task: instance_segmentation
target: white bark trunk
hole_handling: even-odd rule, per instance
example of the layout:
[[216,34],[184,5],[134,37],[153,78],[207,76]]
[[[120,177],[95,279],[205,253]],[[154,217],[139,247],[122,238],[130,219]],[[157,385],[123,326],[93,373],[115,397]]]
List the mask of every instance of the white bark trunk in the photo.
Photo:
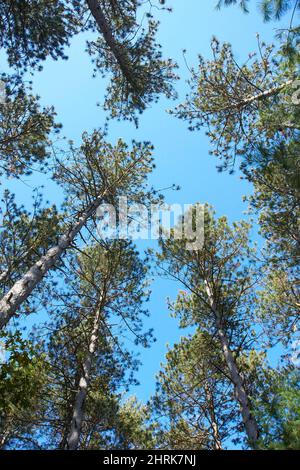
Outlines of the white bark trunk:
[[20,306],[29,296],[33,290],[39,283],[51,268],[52,269],[56,263],[75,239],[78,234],[89,219],[95,212],[101,203],[106,191],[105,191],[88,208],[79,218],[77,222],[61,237],[56,246],[49,249],[47,253],[43,256],[25,273],[21,279],[17,281],[14,285],[0,301],[0,329],[4,327]]
[[5,280],[9,274],[9,270],[7,269],[1,273],[0,276],[0,282],[6,281]]
[[100,307],[97,311],[94,321],[93,328],[90,338],[89,347],[88,352],[83,365],[83,375],[80,377],[78,390],[75,401],[72,418],[69,435],[68,436],[66,445],[66,449],[71,450],[75,450],[78,448],[85,411],[85,403],[89,385],[93,358],[96,348],[99,331],[101,312],[102,308]]
[[216,307],[213,295],[208,282],[205,282],[207,295],[208,295],[210,305],[216,319],[216,324],[218,336],[220,341],[223,353],[229,372],[231,380],[234,386],[235,394],[237,400],[240,406],[245,429],[250,443],[254,447],[258,437],[258,427],[255,419],[251,412],[250,403],[248,396],[244,387],[243,380],[239,372],[236,362],[230,349],[229,342],[222,325],[221,317]]
[[260,101],[275,95],[279,93],[281,91],[286,87],[293,84],[295,80],[288,80],[288,81],[278,86],[274,87],[271,88],[263,92],[253,95],[249,97],[236,102],[229,105],[220,110],[221,111],[225,111],[235,109],[235,108],[242,109],[248,106],[257,101]]
[[295,80],[288,80],[288,81],[278,86],[273,87],[265,91],[247,98],[240,103],[243,103],[243,106],[246,106],[252,103],[252,102],[259,101],[277,94],[286,87],[293,84]]

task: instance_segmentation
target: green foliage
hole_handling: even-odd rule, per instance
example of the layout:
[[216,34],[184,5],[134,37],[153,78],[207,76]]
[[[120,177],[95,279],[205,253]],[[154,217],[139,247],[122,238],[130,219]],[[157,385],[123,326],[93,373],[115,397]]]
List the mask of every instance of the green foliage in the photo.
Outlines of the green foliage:
[[19,207],[15,201],[15,197],[6,189],[1,200],[0,250],[0,282],[2,295],[16,280],[37,260],[44,254],[46,250],[54,244],[61,230],[61,216],[59,215],[55,206],[42,208],[43,202],[41,195],[37,192],[34,196],[32,213],[29,213],[23,206]]
[[152,154],[153,148],[148,142],[140,143],[133,141],[131,148],[120,138],[115,145],[106,142],[104,134],[100,131],[95,131],[90,135],[84,133],[81,146],[77,148],[71,143],[70,150],[67,154],[68,165],[65,163],[66,159],[62,159],[57,162],[54,178],[63,188],[67,196],[67,202],[70,207],[84,210],[93,201],[102,195],[103,203],[111,203],[117,207],[118,197],[127,195],[129,203],[136,202],[146,203],[151,198],[153,193],[152,189],[147,189],[147,178],[153,168],[153,159]]
[[261,394],[259,400],[255,403],[256,413],[261,423],[262,434],[261,439],[261,449],[286,450],[298,450],[300,445],[300,390],[299,371],[290,366],[278,371],[269,369],[265,369],[258,383],[261,390]]
[[[273,19],[279,20],[285,13],[291,9],[300,9],[299,1],[289,0],[260,0],[259,5],[261,11],[263,15],[265,21],[269,21]],[[217,8],[221,8],[223,6],[229,6],[233,4],[238,4],[245,13],[248,13],[248,6],[249,0],[219,0],[217,4]]]
[[282,262],[278,268],[270,267],[266,270],[265,277],[262,283],[262,288],[259,292],[258,305],[258,316],[262,321],[268,334],[270,345],[280,341],[285,345],[289,343],[298,329],[299,321],[300,295],[299,288],[299,267],[291,269],[286,263]]
[[[237,62],[229,44],[220,45],[216,38],[212,42],[213,59],[208,61],[201,57],[198,71],[193,70],[190,82],[191,92],[186,101],[175,109],[174,114],[189,122],[191,131],[205,126],[212,145],[211,153],[220,159],[219,170],[229,169],[233,173],[237,160],[244,175],[254,186],[254,193],[249,199],[251,210],[258,215],[261,232],[267,242],[263,254],[264,274],[257,312],[268,332],[271,343],[280,340],[289,341],[296,330],[299,318],[299,204],[300,200],[299,159],[299,123],[298,84],[297,78],[299,73],[299,29],[291,27],[286,35],[281,34],[278,48],[266,45],[258,39],[259,55],[250,54],[247,62],[241,67]],[[278,15],[284,11],[288,2],[267,2],[278,8]]]
[[[172,231],[170,239],[161,238],[157,264],[162,273],[183,286],[175,301],[169,301],[170,314],[179,319],[180,327],[190,332],[169,350],[159,374],[156,393],[147,406],[128,396],[140,363],[134,347],[150,347],[154,331],[145,329],[143,319],[149,315],[144,303],[148,301],[148,258],[143,259],[132,244],[124,240],[112,241],[98,234],[96,208],[102,203],[117,205],[119,196],[126,196],[130,207],[138,202],[147,206],[163,198],[148,185],[147,179],[153,168],[153,148],[149,142],[127,144],[119,138],[114,145],[107,142],[105,132],[84,133],[79,148],[72,143],[55,158],[54,178],[66,195],[61,216],[55,206],[44,205],[40,195],[36,193],[32,212],[18,206],[13,195],[7,191],[3,194],[0,235],[0,289],[3,296],[52,247],[68,226],[66,237],[84,214],[84,225],[77,240],[71,237],[62,257],[55,264],[55,274],[38,284],[37,294],[25,299],[26,314],[43,310],[45,322],[27,334],[15,328],[0,334],[0,339],[6,351],[6,359],[0,366],[0,447],[6,449],[66,449],[77,408],[77,399],[82,391],[79,449],[221,449],[233,444],[264,449],[300,449],[300,400],[298,371],[288,364],[281,368],[268,367],[266,345],[259,333],[268,333],[268,347],[280,341],[287,348],[298,330],[300,300],[299,285],[299,143],[300,117],[298,81],[299,69],[299,27],[293,26],[300,2],[288,0],[262,0],[260,6],[265,20],[279,19],[289,10],[292,16],[288,31],[278,34],[278,46],[262,44],[258,35],[258,54],[250,54],[245,64],[238,64],[230,44],[212,40],[212,59],[199,56],[199,68],[193,69],[186,100],[172,112],[189,123],[191,131],[205,127],[212,146],[211,152],[220,160],[219,169],[234,171],[237,159],[245,177],[255,186],[249,201],[252,212],[257,214],[266,246],[259,257],[249,238],[250,224],[245,222],[230,224],[225,216],[217,219],[209,206],[205,208],[203,246],[192,252],[187,247],[188,239],[178,239],[181,223]],[[0,102],[0,175],[18,178],[38,169],[45,173],[49,162],[52,136],[59,131],[53,107],[41,108],[39,100],[22,81],[26,73],[41,69],[45,59],[65,59],[71,39],[78,34],[88,32],[87,52],[91,57],[95,76],[99,73],[110,78],[103,105],[110,118],[126,119],[138,125],[138,115],[162,96],[175,98],[176,64],[170,59],[165,59],[157,39],[159,24],[152,14],[155,3],[138,0],[3,0],[0,6],[0,46],[16,75],[0,75],[6,87]],[[218,7],[238,4],[247,13],[250,0],[219,0]],[[192,209],[182,219],[195,222]],[[15,319],[22,313],[19,307]]]
[[135,356],[125,345],[122,339],[126,330],[126,335],[130,335],[135,343],[147,348],[152,340],[152,331],[144,331],[143,318],[148,312],[142,307],[148,296],[147,284],[145,278],[147,271],[147,260],[139,260],[139,255],[130,243],[123,241],[109,243],[97,242],[76,254],[71,254],[65,259],[63,283],[61,287],[53,289],[52,297],[47,301],[47,309],[53,320],[51,324],[37,330],[35,334],[36,341],[42,333],[44,340],[44,348],[49,364],[49,370],[45,395],[36,432],[37,436],[47,422],[47,432],[43,430],[43,435],[47,442],[43,444],[48,448],[65,448],[71,422],[79,382],[89,350],[89,343],[97,310],[101,308],[101,316],[97,336],[96,348],[92,358],[92,367],[88,387],[88,393],[84,405],[84,420],[80,437],[79,449],[97,449],[122,448],[123,444],[130,448],[151,439],[150,428],[144,427],[145,410],[137,404],[125,416],[131,405],[121,405],[122,397],[132,384],[136,384],[134,374],[140,364]]
[[[258,267],[255,262],[255,251],[251,246],[249,238],[249,224],[245,222],[234,223],[231,227],[225,217],[215,218],[211,210],[206,206],[204,222],[204,244],[202,248],[196,251],[190,251],[186,249],[186,240],[178,240],[174,237],[168,240],[161,240],[161,251],[158,255],[158,264],[163,274],[181,283],[185,291],[180,291],[176,301],[169,304],[172,314],[180,319],[180,328],[198,327],[201,335],[194,338],[202,338],[211,342],[207,349],[208,355],[212,355],[216,346],[221,361],[217,370],[224,374],[227,389],[237,398],[233,390],[234,379],[231,374],[232,368],[236,367],[246,393],[251,397],[252,391],[246,379],[247,375],[247,369],[243,364],[242,359],[250,353],[256,342],[254,307],[255,303],[255,286],[259,278]],[[217,393],[216,403],[220,401],[225,388],[223,379],[215,382],[216,387],[221,383],[221,389]],[[230,350],[233,358],[228,362],[222,342],[226,336],[226,351]],[[203,375],[205,369],[214,384],[214,372],[209,369],[200,367]],[[234,416],[238,405],[233,401],[228,411]],[[241,435],[233,434],[231,437],[241,442]],[[239,434],[242,428],[239,420],[236,428]],[[228,432],[226,418],[224,433]],[[219,421],[224,423],[224,415]],[[202,377],[197,373],[198,380]],[[217,338],[215,343],[211,338]],[[198,357],[202,354],[198,350]],[[211,360],[215,366],[215,360]]]
[[234,428],[237,418],[230,382],[222,372],[226,367],[222,358],[217,341],[207,333],[198,329],[192,337],[182,338],[181,342],[168,351],[166,358],[166,363],[158,376],[157,392],[153,400],[153,406],[158,420],[161,424],[162,429],[159,434],[159,440],[165,449],[221,449],[226,440],[234,434]]
[[35,426],[35,415],[42,398],[42,391],[45,383],[47,368],[44,355],[39,352],[34,344],[28,340],[23,339],[20,332],[16,331],[15,333],[1,334],[0,339],[6,353],[6,359],[0,366],[0,442],[1,448],[8,448],[13,445],[14,448],[20,446],[23,448],[30,444],[35,448],[39,446],[31,438],[31,434]]
[[[94,75],[100,70],[101,74],[105,70],[111,73],[113,77],[108,88],[104,104],[104,109],[109,112],[110,118],[127,119],[138,124],[138,120],[136,116],[137,111],[140,115],[153,101],[158,102],[160,94],[164,94],[168,98],[175,98],[176,94],[172,83],[178,78],[174,71],[177,65],[170,59],[166,60],[162,59],[161,46],[155,43],[155,38],[158,27],[158,23],[151,20],[147,30],[142,29],[140,36],[136,39],[134,43],[129,45],[127,54],[125,59],[129,69],[125,75],[121,69],[110,49],[102,37],[99,37],[97,41],[87,43],[89,53],[93,58],[94,66]],[[133,30],[127,34],[134,35]]]
[[210,282],[218,298],[218,304],[223,314],[224,319],[229,329],[236,324],[234,318],[238,311],[242,312],[245,320],[249,317],[253,293],[250,288],[254,281],[253,275],[257,267],[253,263],[253,251],[249,244],[249,235],[250,225],[246,222],[235,223],[230,227],[226,217],[215,219],[211,209],[207,206],[205,211],[204,228],[204,246],[200,250],[192,251],[186,250],[186,239],[178,240],[174,238],[161,241],[161,251],[158,255],[159,266],[170,276],[180,281],[187,291],[180,291],[176,303],[169,305],[175,315],[180,317],[182,327],[199,325],[206,331],[212,326],[213,316],[207,297],[205,281]]
[[298,113],[298,107],[291,102],[291,95],[293,94],[292,79],[296,77],[296,64],[282,69],[277,61],[285,62],[285,58],[275,54],[274,46],[268,46],[258,40],[259,54],[250,54],[246,64],[239,65],[234,56],[231,45],[226,43],[221,45],[215,37],[211,44],[213,60],[206,60],[199,55],[199,66],[198,70],[193,69],[189,84],[191,92],[187,97],[185,102],[179,105],[172,113],[189,123],[189,130],[195,130],[205,127],[212,146],[211,153],[220,159],[219,170],[228,169],[233,170],[237,157],[242,156],[241,167],[245,169],[256,164],[255,156],[262,140],[267,147],[272,142],[286,139],[289,135],[293,135],[293,128],[289,124],[291,111]]
[[276,146],[274,150],[270,149],[261,151],[262,163],[258,170],[251,172],[251,177],[254,182],[254,193],[250,200],[251,205],[254,210],[259,213],[259,220],[262,233],[268,242],[269,249],[272,250],[274,263],[279,259],[284,258],[288,264],[292,266],[297,264],[297,258],[300,254],[299,249],[299,221],[300,183],[300,173],[299,142],[295,140],[290,142]]
[[66,50],[73,36],[88,30],[96,38],[88,41],[87,50],[92,57],[95,67],[95,72],[99,72],[103,75],[107,73],[111,76],[104,107],[108,110],[111,117],[123,118],[137,121],[136,113],[140,113],[153,101],[157,101],[161,93],[169,98],[176,96],[171,82],[177,78],[174,72],[175,64],[169,59],[162,59],[161,47],[156,40],[158,24],[151,15],[152,6],[146,16],[148,20],[148,27],[144,28],[138,18],[143,16],[145,7],[140,0],[98,0],[94,2],[74,0],[20,0],[16,1],[6,0],[0,5],[0,47],[6,51],[9,65],[22,73],[32,68],[41,68],[41,64],[48,56],[55,60],[60,58],[67,59]]
[[60,126],[54,122],[55,114],[53,107],[41,108],[39,102],[39,98],[29,94],[27,89],[19,80],[12,76],[2,76],[1,78],[6,87],[5,97],[0,102],[0,175],[4,174],[9,177],[18,177],[24,174],[29,175],[38,163],[41,170],[45,165],[50,154],[50,135],[59,132]]
[[154,435],[154,426],[149,424],[150,414],[148,408],[137,400],[138,399],[134,396],[126,400],[119,408],[116,418],[116,432],[116,444],[113,448],[133,450],[146,449],[154,449],[156,445],[156,441]]
[[[66,58],[64,52],[64,47],[68,45],[70,37],[76,32],[74,17],[74,13],[70,1],[58,0],[5,0],[1,2],[0,11],[0,47],[6,50],[8,59],[10,65],[19,68],[37,66],[39,62],[44,60],[49,56],[54,59],[61,58]],[[74,6],[80,2],[75,1]]]
[[254,193],[250,199],[252,210],[259,215],[260,230],[267,243],[264,251],[265,265],[264,276],[258,304],[258,313],[268,332],[271,343],[281,340],[285,343],[291,340],[298,326],[300,301],[299,280],[299,264],[300,250],[299,227],[300,188],[299,143],[297,138],[285,143],[281,143],[273,149],[262,149],[260,153],[262,162],[259,167],[249,174],[254,183]]

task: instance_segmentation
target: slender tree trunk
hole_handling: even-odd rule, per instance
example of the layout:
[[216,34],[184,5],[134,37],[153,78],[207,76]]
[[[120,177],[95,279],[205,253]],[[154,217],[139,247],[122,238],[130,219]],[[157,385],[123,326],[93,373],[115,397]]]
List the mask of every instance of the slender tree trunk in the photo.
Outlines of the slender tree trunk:
[[0,449],[3,449],[4,445],[5,446],[8,435],[8,432],[7,434],[3,433],[0,437]]
[[265,99],[275,95],[279,93],[286,87],[293,84],[295,80],[288,80],[288,81],[278,86],[273,87],[263,92],[256,94],[253,95],[249,97],[236,102],[227,106],[220,110],[220,111],[224,111],[229,110],[236,108],[242,109],[250,105],[255,102],[261,101]]
[[205,384],[205,390],[206,400],[208,404],[209,408],[210,421],[212,428],[215,450],[222,450],[222,445],[219,432],[219,428],[217,422],[215,414],[214,403],[213,395],[210,389],[209,385]]
[[10,435],[10,431],[11,419],[9,419],[8,422],[4,422],[2,434],[0,436],[0,449],[3,449],[7,443],[7,442],[9,439]]
[[83,364],[83,373],[81,377],[80,376],[78,391],[76,395],[72,418],[69,435],[68,436],[66,445],[66,449],[71,450],[76,450],[78,447],[85,411],[85,403],[90,381],[90,377],[94,353],[95,353],[98,338],[101,313],[102,309],[100,300],[100,306],[97,310],[94,320],[93,329],[90,338],[88,352]]
[[256,421],[251,412],[250,402],[244,386],[243,380],[240,374],[234,357],[230,348],[228,339],[223,327],[223,323],[220,315],[216,307],[213,295],[208,282],[205,282],[210,305],[216,319],[217,332],[221,345],[224,357],[230,374],[231,380],[234,386],[235,394],[237,400],[240,406],[245,429],[250,443],[254,448],[258,438],[258,426]]
[[29,296],[33,290],[50,270],[54,267],[57,262],[74,241],[76,237],[88,220],[94,214],[101,203],[106,192],[105,190],[88,208],[78,219],[78,221],[61,237],[56,246],[49,249],[46,254],[39,259],[13,286],[0,301],[0,329],[4,327],[20,306]]
[[114,37],[110,26],[107,21],[99,0],[86,0],[91,13],[95,20],[106,42],[114,56],[124,76],[129,83],[136,89],[137,87],[136,81],[133,75],[133,71],[131,67],[130,61],[126,52],[126,50],[123,45],[118,44]]
[[6,443],[7,438],[8,437],[4,434],[0,436],[0,450],[3,449]]
[[221,322],[218,321],[218,335],[221,343],[224,356],[230,373],[231,379],[234,385],[236,397],[240,405],[243,420],[250,444],[254,446],[258,438],[258,427],[256,421],[251,412],[250,404],[248,396],[245,390],[241,376],[237,367],[236,362],[234,358],[230,349],[228,340],[226,335],[224,331],[220,325]]
[[222,450],[222,446],[219,435],[218,427],[215,421],[213,422],[212,423],[213,433],[215,445],[215,450]]
[[273,87],[265,91],[258,94],[252,96],[242,101],[245,106],[250,104],[255,101],[259,101],[275,95],[279,93],[281,91],[286,87],[293,84],[295,80],[289,80],[284,83],[278,86]]
[[0,282],[4,282],[7,277],[8,277],[9,273],[9,269],[7,269],[1,273],[0,276]]

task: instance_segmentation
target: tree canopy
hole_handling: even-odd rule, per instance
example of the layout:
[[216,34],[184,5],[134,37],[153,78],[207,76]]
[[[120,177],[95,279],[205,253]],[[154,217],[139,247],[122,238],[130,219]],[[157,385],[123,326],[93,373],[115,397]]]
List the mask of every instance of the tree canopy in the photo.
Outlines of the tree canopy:
[[[148,139],[133,140],[142,113],[152,106],[162,106],[160,98],[177,99],[178,66],[175,59],[168,57],[164,34],[160,36],[160,21],[167,22],[173,9],[170,0],[3,0],[0,5],[0,47],[3,63],[0,72],[0,174],[2,191],[0,214],[0,450],[225,450],[229,449],[296,450],[300,447],[299,338],[300,284],[299,276],[300,162],[299,0],[221,0],[212,2],[212,10],[236,5],[247,14],[257,5],[265,22],[272,22],[278,29],[271,44],[256,36],[257,47],[243,60],[233,44],[212,36],[209,58],[199,43],[198,63],[190,68],[184,101],[180,96],[166,117],[198,134],[200,143],[207,142],[220,172],[228,171],[233,185],[238,185],[238,173],[252,191],[244,198],[247,208],[238,221],[202,200],[201,188],[178,219],[166,203],[167,190],[180,188],[175,185],[162,189],[152,182],[157,152]],[[34,79],[48,62],[67,60],[77,36],[83,39],[91,64],[91,77],[105,77],[105,92],[94,97],[102,106],[105,122],[83,132],[80,139],[67,140],[54,107],[35,92]],[[161,320],[167,309],[181,337],[170,336],[168,345],[158,345],[165,354],[146,399],[139,399],[139,372],[147,349],[153,348]],[[123,120],[131,133],[129,140],[119,135],[111,139],[111,119]],[[167,299],[166,305],[151,304],[153,277]],[[184,152],[181,161],[171,161],[189,175],[194,170],[187,167]],[[148,230],[147,247],[132,239],[133,226],[139,240]],[[24,185],[33,194],[29,202],[23,194]],[[179,37],[188,27],[181,18]],[[164,210],[170,215],[170,226],[163,217]],[[156,239],[148,243],[151,229]],[[128,204],[120,210],[120,199]],[[212,192],[220,189],[212,182]],[[145,213],[155,218],[145,220]]]

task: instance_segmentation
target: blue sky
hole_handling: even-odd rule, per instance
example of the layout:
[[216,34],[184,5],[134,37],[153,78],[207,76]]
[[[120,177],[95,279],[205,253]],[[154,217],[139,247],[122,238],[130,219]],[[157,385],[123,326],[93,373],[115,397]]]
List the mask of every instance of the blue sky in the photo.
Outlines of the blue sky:
[[[216,162],[209,154],[209,143],[203,132],[190,133],[185,123],[167,114],[165,109],[174,107],[175,103],[161,99],[159,103],[154,105],[141,116],[138,130],[129,122],[111,122],[109,126],[109,138],[112,142],[120,137],[129,142],[133,139],[151,141],[155,147],[155,158],[156,168],[151,177],[151,183],[157,188],[164,188],[176,184],[180,185],[181,191],[166,193],[166,202],[187,204],[197,202],[208,202],[214,207],[218,215],[227,215],[230,220],[241,219],[247,207],[242,201],[242,196],[250,192],[251,188],[245,181],[241,180],[238,172],[232,176],[225,173],[219,174],[215,168]],[[165,54],[178,62],[180,79],[176,86],[179,96],[179,100],[183,100],[187,91],[186,79],[189,78],[189,72],[184,62],[182,50],[186,48],[188,64],[194,67],[197,63],[197,53],[210,58],[210,40],[214,34],[222,41],[232,42],[238,61],[243,62],[250,51],[256,50],[256,33],[259,32],[262,38],[268,42],[273,40],[276,24],[264,24],[255,6],[257,1],[252,1],[253,7],[250,15],[245,15],[237,8],[233,7],[219,11],[214,10],[214,0],[167,0],[167,4],[173,7],[173,13],[160,13],[161,23],[159,38]],[[90,131],[103,126],[105,121],[105,113],[95,103],[102,103],[106,81],[100,77],[92,78],[92,65],[89,57],[85,52],[85,38],[81,36],[74,39],[68,52],[69,61],[47,61],[42,72],[33,77],[34,91],[40,95],[43,104],[54,105],[58,115],[58,121],[63,124],[62,134],[76,142],[80,142],[80,136],[84,130]],[[146,325],[154,328],[157,341],[150,350],[143,351],[142,359],[143,365],[137,375],[142,384],[133,391],[140,399],[147,400],[155,388],[155,375],[158,371],[166,351],[166,344],[176,342],[184,332],[178,330],[176,320],[170,318],[166,303],[166,297],[175,297],[178,287],[174,282],[156,279],[153,284],[150,305],[151,316]],[[45,183],[45,197],[52,202],[60,202],[60,197],[52,182],[38,174],[20,183],[9,182],[8,186],[17,193],[17,199],[28,204],[30,200],[32,187]]]

